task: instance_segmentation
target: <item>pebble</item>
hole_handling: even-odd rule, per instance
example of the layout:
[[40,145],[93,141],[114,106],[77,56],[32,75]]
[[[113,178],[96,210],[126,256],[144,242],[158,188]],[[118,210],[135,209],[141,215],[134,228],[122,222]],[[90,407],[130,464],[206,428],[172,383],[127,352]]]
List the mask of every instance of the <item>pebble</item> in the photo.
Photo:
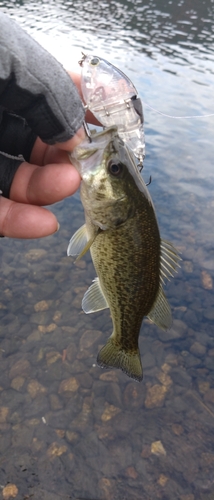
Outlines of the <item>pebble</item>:
[[57,442],[53,442],[50,446],[47,451],[47,456],[50,458],[60,457],[63,454],[67,452],[67,446],[64,445],[60,446]]
[[214,404],[214,388],[210,388],[212,389],[208,389],[205,394],[204,397],[204,401],[210,403]]
[[203,315],[206,319],[213,320],[214,320],[214,308],[212,307],[210,308],[204,309],[203,311]]
[[142,407],[145,399],[145,387],[141,386],[143,385],[132,382],[127,384],[123,395],[123,400],[126,407],[127,408],[131,410],[132,409],[137,409]]
[[146,459],[150,457],[151,455],[151,446],[147,445],[145,445],[142,450],[141,454],[142,458],[145,458]]
[[102,336],[102,332],[98,330],[86,330],[81,337],[79,347],[80,347],[80,351],[89,349],[90,348],[99,341]]
[[33,313],[30,317],[30,323],[33,323],[39,325],[45,325],[45,326],[49,323],[50,319],[50,312],[44,311],[39,311],[35,313]]
[[79,435],[77,432],[73,431],[66,430],[65,435],[66,438],[68,442],[73,443],[77,442],[78,441],[80,436]]
[[171,386],[173,382],[170,376],[166,373],[162,371],[160,371],[157,375],[158,380],[166,387],[170,387],[170,384]]
[[41,311],[45,311],[49,309],[50,306],[53,301],[49,301],[44,300],[37,302],[34,306],[34,310],[37,312]]
[[201,279],[202,285],[204,289],[211,290],[213,287],[213,281],[211,276],[208,272],[204,270],[204,271],[201,272]]
[[52,319],[53,319],[54,322],[58,322],[60,321],[62,316],[62,312],[60,311],[55,311],[55,312]]
[[69,378],[61,381],[58,392],[60,394],[64,392],[76,392],[78,389],[80,384],[79,383],[75,377],[71,377]]
[[37,261],[45,257],[47,253],[48,252],[44,249],[34,248],[36,249],[31,249],[25,254],[25,258],[30,262]]
[[33,400],[35,398],[40,394],[45,394],[47,393],[47,389],[41,384],[36,380],[31,380],[28,384],[27,386],[27,390]]
[[3,424],[1,423],[6,423],[9,412],[9,408],[7,407],[0,407],[0,423]]
[[65,437],[65,431],[62,429],[56,429],[55,431],[58,437],[62,439]]
[[12,498],[16,498],[16,497],[18,494],[18,489],[16,485],[11,483],[12,484],[8,484],[3,488],[2,492],[3,498],[5,500],[10,500]]
[[105,409],[101,416],[101,418],[102,422],[106,422],[110,420],[114,417],[119,413],[121,412],[121,409],[112,405],[105,403]]
[[190,348],[190,352],[195,355],[198,356],[203,356],[206,352],[206,347],[201,344],[197,341],[193,343]]
[[201,466],[204,467],[214,467],[214,453],[205,452],[203,452],[200,458]]
[[117,384],[118,380],[118,372],[117,372],[114,370],[111,370],[107,371],[101,374],[99,377],[100,380],[110,382],[116,382]]
[[185,358],[185,366],[188,368],[199,366],[200,366],[202,362],[200,358],[192,355],[193,354],[188,353],[188,354]]
[[212,357],[208,356],[206,356],[204,363],[205,367],[211,372],[210,374],[212,377],[212,370],[214,370],[214,361]]
[[50,324],[46,326],[44,325],[38,325],[38,329],[41,333],[45,334],[46,333],[50,333],[54,331],[57,327],[58,326],[54,323],[50,323]]
[[183,494],[185,495],[181,495],[179,500],[195,500],[195,496],[192,494]]
[[183,427],[179,424],[173,424],[172,426],[172,430],[175,435],[178,436],[182,435],[184,431]]
[[96,424],[95,427],[96,432],[99,439],[102,440],[106,440],[111,441],[115,439],[117,431],[114,430],[111,425],[111,422],[107,422],[109,423],[103,423],[100,425]]
[[166,456],[166,451],[161,441],[160,440],[153,442],[151,445],[151,453],[156,455],[159,456]]
[[103,477],[103,478],[99,480],[98,485],[99,489],[100,489],[103,500],[114,500],[115,496],[114,497],[115,493],[116,489],[115,490],[116,485],[114,480],[107,478]]
[[168,481],[169,479],[168,477],[163,474],[161,474],[158,479],[157,483],[161,486],[164,487]]
[[177,384],[184,387],[187,387],[191,385],[192,379],[185,369],[181,367],[175,367],[177,368],[172,368],[170,375],[172,379],[174,384]]
[[210,388],[210,382],[206,381],[199,381],[198,383],[198,387],[199,391],[201,394],[205,394]]
[[142,359],[142,365],[144,370],[148,368],[150,368],[154,367],[156,363],[155,358],[152,354],[148,352],[148,353],[143,356]]
[[106,390],[105,397],[107,402],[117,407],[122,407],[122,396],[120,388],[118,384],[116,383],[108,383]]
[[48,366],[49,366],[59,360],[62,361],[62,356],[59,352],[55,351],[51,351],[46,354],[46,361]]
[[42,333],[38,330],[33,331],[29,336],[28,336],[26,340],[28,341],[26,342],[37,342],[41,341],[42,337]]
[[138,474],[135,468],[131,466],[129,467],[127,467],[126,472],[126,476],[130,478],[135,480],[136,478],[137,480]]
[[61,409],[62,409],[63,405],[59,398],[56,394],[50,394],[50,397],[49,395],[51,409],[54,411]]
[[11,387],[16,390],[18,391],[22,388],[25,381],[25,378],[21,376],[18,376],[13,379],[12,379],[11,383]]
[[66,351],[66,359],[70,362],[68,363],[73,363],[74,359],[75,360],[77,352],[77,348],[75,344],[73,343],[71,343],[67,346]]
[[84,260],[80,259],[81,260],[77,260],[75,263],[75,266],[80,269],[85,269],[86,267],[86,262]]
[[171,368],[171,366],[167,363],[165,362],[161,367],[162,372],[166,373],[167,374],[170,372]]
[[193,263],[190,261],[183,261],[182,264],[182,268],[183,268],[185,272],[189,273],[193,273]]
[[90,374],[86,372],[80,374],[78,374],[76,378],[82,388],[90,389],[91,388],[93,384],[93,380]]
[[31,367],[30,368],[30,364],[28,360],[20,359],[13,365],[9,372],[9,378],[12,379],[16,378],[17,376],[21,376],[25,377],[29,375]]
[[159,384],[156,384],[151,387],[148,388],[147,391],[145,402],[145,407],[151,409],[156,407],[160,407],[163,405],[166,395],[167,391],[167,387]]

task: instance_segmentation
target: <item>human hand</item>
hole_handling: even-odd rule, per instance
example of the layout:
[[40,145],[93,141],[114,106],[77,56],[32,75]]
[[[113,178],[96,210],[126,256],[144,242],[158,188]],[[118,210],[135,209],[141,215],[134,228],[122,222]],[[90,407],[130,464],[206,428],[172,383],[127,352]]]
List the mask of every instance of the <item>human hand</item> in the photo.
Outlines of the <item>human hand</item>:
[[[35,238],[44,236],[54,233],[58,227],[56,217],[49,211],[41,206],[54,203],[74,193],[79,186],[80,180],[79,174],[69,162],[66,151],[71,151],[84,137],[84,132],[81,128],[85,114],[81,97],[80,75],[65,71],[61,65],[17,24],[9,17],[0,12],[0,174],[0,189],[4,193],[0,198],[0,235],[19,238]],[[98,124],[92,115],[87,113],[87,121]],[[26,161],[20,160],[21,155]]]
[[73,165],[69,161],[67,151],[71,151],[84,137],[84,130],[81,128],[71,140],[53,146],[49,146],[37,138],[31,153],[30,163],[26,162],[21,163],[15,174],[10,190],[10,200],[0,195],[0,234],[12,238],[39,238],[52,234],[58,230],[58,223],[54,214],[40,205],[48,205],[59,201],[71,195],[78,189],[80,182],[80,178],[79,174]]

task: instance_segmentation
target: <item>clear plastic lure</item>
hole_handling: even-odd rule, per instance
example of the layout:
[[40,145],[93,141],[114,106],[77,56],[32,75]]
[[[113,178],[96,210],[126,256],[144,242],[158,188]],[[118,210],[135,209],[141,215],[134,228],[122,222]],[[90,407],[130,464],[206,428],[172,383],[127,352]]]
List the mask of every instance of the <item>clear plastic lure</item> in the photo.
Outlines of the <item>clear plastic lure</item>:
[[81,77],[81,86],[84,99],[87,107],[101,123],[103,127],[117,126],[119,135],[133,152],[139,161],[139,165],[142,166],[145,155],[145,144],[143,124],[144,120],[141,100],[137,95],[137,91],[130,79],[121,71],[107,61],[96,56],[83,54],[80,64],[82,68]]

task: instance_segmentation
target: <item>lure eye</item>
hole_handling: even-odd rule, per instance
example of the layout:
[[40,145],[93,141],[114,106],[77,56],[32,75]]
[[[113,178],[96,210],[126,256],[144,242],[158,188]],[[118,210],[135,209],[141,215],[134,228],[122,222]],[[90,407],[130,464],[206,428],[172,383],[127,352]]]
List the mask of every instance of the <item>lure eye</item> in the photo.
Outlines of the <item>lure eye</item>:
[[111,161],[108,166],[109,173],[114,176],[116,177],[120,176],[120,175],[123,171],[123,167],[122,163],[118,162],[118,163]]
[[100,59],[97,57],[93,57],[90,62],[90,63],[92,66],[96,66],[100,63]]

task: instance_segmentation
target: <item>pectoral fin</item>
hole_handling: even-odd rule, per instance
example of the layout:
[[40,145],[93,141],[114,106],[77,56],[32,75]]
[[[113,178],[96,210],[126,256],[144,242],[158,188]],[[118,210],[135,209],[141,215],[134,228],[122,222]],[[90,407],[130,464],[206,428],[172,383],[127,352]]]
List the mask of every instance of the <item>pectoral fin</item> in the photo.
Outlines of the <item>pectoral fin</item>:
[[75,233],[70,240],[67,250],[67,255],[70,256],[78,256],[76,260],[79,260],[90,248],[95,238],[95,237],[88,240],[87,235],[86,225],[85,224],[79,228]]
[[104,309],[109,308],[109,306],[104,296],[100,286],[99,278],[97,277],[89,288],[84,295],[82,302],[82,307],[83,311],[87,314],[99,311]]
[[172,323],[171,309],[164,293],[162,286],[160,285],[157,297],[156,298],[155,302],[151,310],[147,316],[149,319],[159,327],[165,330],[170,328]]

